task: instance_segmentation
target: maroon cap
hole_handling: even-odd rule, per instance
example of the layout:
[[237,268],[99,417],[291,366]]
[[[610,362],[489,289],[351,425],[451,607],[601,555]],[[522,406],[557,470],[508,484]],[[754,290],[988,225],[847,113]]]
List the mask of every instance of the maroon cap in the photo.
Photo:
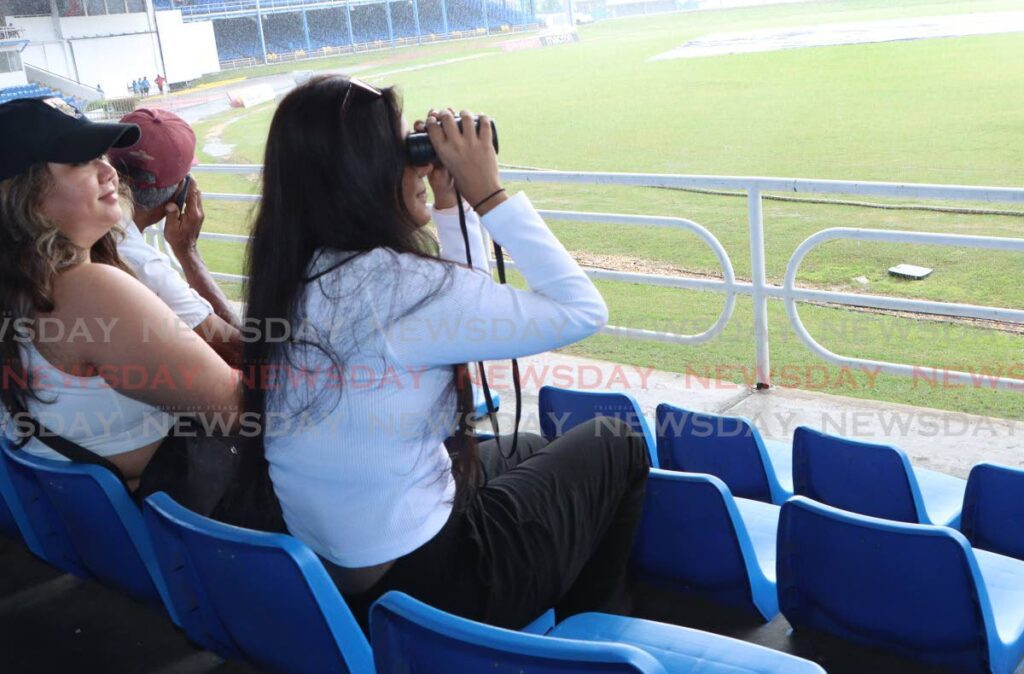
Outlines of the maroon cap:
[[136,186],[142,188],[163,188],[176,185],[182,181],[196,162],[195,157],[196,136],[188,123],[173,113],[165,110],[140,108],[124,116],[121,123],[138,125],[141,132],[140,141],[128,148],[111,150],[107,155],[114,166],[130,173]]

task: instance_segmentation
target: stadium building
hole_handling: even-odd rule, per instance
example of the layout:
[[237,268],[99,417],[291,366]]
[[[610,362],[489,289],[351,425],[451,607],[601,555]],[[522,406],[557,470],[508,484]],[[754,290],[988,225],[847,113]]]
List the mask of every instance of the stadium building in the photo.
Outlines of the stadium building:
[[0,11],[6,18],[0,38],[0,88],[39,85],[85,102],[104,96],[114,98],[132,94],[130,83],[145,76],[152,82],[162,73],[173,87],[224,68],[317,57],[347,52],[515,30],[535,24],[534,0],[211,0],[7,0]]

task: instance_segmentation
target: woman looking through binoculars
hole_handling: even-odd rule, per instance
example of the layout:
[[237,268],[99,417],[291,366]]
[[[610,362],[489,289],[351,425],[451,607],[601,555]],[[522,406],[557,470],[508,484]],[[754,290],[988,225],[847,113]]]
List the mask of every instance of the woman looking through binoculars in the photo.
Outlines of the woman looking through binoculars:
[[[620,423],[586,423],[548,444],[535,435],[521,434],[515,456],[506,456],[509,438],[477,443],[467,422],[473,407],[466,362],[526,356],[570,344],[599,330],[608,318],[599,292],[543,222],[524,194],[509,196],[501,186],[489,119],[481,115],[478,132],[469,113],[433,112],[414,128],[427,133],[440,163],[417,166],[407,162],[407,127],[396,92],[338,76],[314,78],[285,96],[273,119],[266,148],[262,196],[247,257],[249,320],[282,319],[305,326],[301,335],[288,342],[266,339],[247,345],[246,364],[255,371],[302,372],[283,381],[257,377],[247,394],[246,409],[264,415],[262,446],[245,458],[251,476],[268,469],[289,530],[321,556],[361,622],[371,601],[396,588],[445,610],[500,626],[521,627],[553,605],[564,615],[586,610],[626,610],[625,571],[641,510],[648,463],[644,442]],[[498,284],[490,277],[482,227],[509,252],[530,289]],[[515,335],[496,337],[480,325],[499,320],[516,326]],[[465,199],[466,238],[459,225],[455,188]],[[271,419],[291,419],[287,433],[275,433]],[[325,374],[342,370],[349,373],[341,387]],[[434,219],[441,250],[424,226]],[[428,205],[425,177],[434,191],[434,205]],[[367,386],[350,373],[366,371]]]

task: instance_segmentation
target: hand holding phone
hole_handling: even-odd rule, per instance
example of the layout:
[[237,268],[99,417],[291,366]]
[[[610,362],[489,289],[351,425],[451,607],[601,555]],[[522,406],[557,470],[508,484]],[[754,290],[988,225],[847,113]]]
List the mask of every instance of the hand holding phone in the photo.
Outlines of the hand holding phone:
[[186,175],[183,186],[179,193],[175,196],[175,205],[177,206],[179,213],[179,219],[184,219],[187,207],[187,197],[193,181],[191,175]]
[[191,176],[186,176],[181,189],[166,206],[166,212],[167,216],[164,223],[164,238],[174,251],[176,255],[195,249],[205,218],[201,195],[198,184]]

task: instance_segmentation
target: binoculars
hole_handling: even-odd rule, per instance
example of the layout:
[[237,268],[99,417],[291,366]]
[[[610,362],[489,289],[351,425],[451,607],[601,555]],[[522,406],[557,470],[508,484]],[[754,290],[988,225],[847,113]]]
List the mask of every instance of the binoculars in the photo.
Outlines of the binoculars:
[[[420,166],[437,162],[437,155],[426,132],[409,134],[406,140],[406,145],[409,162],[413,165]],[[499,147],[498,136],[495,124],[492,119],[490,123],[492,135],[493,146],[497,154]],[[479,133],[479,116],[473,116],[475,128]],[[455,121],[461,132],[462,126],[462,121],[460,117]]]

